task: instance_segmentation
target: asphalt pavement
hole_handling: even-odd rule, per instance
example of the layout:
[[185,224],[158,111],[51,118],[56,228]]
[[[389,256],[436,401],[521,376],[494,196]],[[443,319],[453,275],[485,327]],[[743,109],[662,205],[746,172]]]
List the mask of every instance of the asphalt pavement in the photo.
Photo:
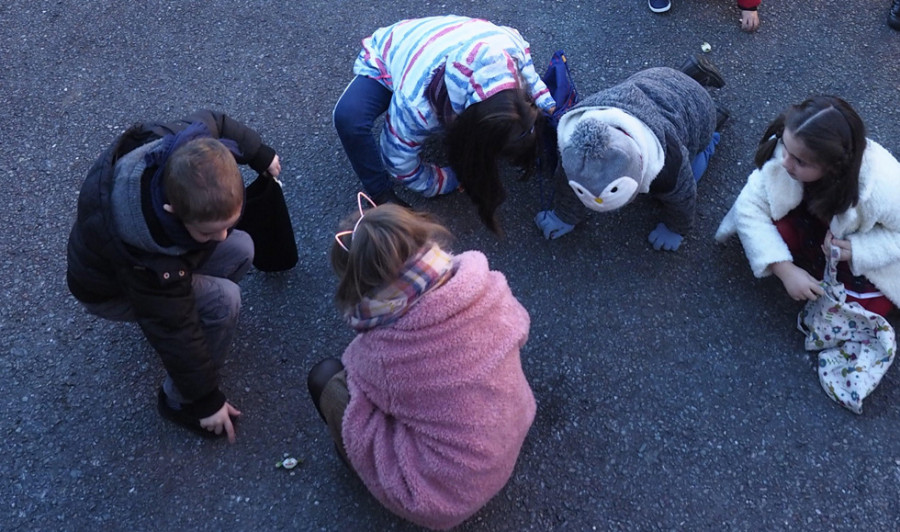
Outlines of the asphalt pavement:
[[[889,0],[762,1],[758,33],[741,33],[734,1],[677,0],[668,14],[651,14],[644,0],[475,2],[465,0],[329,1],[83,2],[6,0],[0,7],[0,168],[7,207],[0,210],[0,405],[0,530],[415,530],[380,506],[334,454],[328,434],[307,397],[304,380],[311,365],[325,356],[338,356],[352,336],[330,300],[335,284],[325,256],[337,221],[353,208],[357,183],[331,124],[331,109],[349,79],[360,40],[376,28],[403,18],[450,13],[480,17],[520,29],[540,68],[558,48],[566,50],[578,88],[586,94],[616,83],[642,67],[677,66],[705,42],[728,84],[712,96],[733,113],[699,191],[697,225],[676,253],[654,252],[645,237],[655,224],[656,206],[643,199],[609,215],[595,214],[570,235],[545,242],[531,220],[540,206],[539,183],[506,176],[509,198],[499,211],[506,234],[499,239],[482,227],[469,201],[461,194],[430,200],[406,194],[414,206],[438,214],[457,235],[456,250],[482,249],[532,315],[531,337],[522,351],[523,367],[538,400],[537,416],[509,484],[459,531],[572,530],[899,530],[900,522],[900,368],[891,368],[858,416],[832,402],[823,391],[795,323],[798,307],[773,279],[754,279],[737,241],[718,246],[712,235],[752,168],[754,147],[766,124],[785,107],[817,92],[843,96],[860,112],[873,138],[900,156],[900,34],[885,25]],[[244,282],[242,322],[222,380],[227,395],[243,412],[236,443],[203,440],[159,417],[154,404],[164,370],[137,327],[91,318],[69,295],[65,285],[65,247],[81,182],[97,154],[136,120],[175,119],[204,106],[224,111],[257,129],[282,158],[285,187],[301,258],[289,273],[251,273]],[[303,461],[290,471],[275,466],[286,455]]]

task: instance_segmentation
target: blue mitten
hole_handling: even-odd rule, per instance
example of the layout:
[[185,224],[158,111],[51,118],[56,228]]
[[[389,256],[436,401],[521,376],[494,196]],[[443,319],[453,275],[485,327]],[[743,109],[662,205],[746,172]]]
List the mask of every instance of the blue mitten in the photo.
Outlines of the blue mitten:
[[681,235],[670,230],[664,223],[660,222],[654,230],[650,233],[648,238],[654,249],[659,250],[676,251],[679,247],[683,239]]
[[535,223],[542,232],[546,239],[556,239],[572,231],[575,226],[564,222],[560,219],[553,210],[547,210],[538,212],[535,218]]

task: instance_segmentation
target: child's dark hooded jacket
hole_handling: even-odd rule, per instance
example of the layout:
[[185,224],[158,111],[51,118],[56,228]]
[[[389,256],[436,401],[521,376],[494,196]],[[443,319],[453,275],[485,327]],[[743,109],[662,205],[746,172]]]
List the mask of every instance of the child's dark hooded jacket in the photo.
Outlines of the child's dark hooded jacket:
[[192,290],[192,272],[208,258],[215,248],[216,242],[185,247],[170,240],[152,206],[151,182],[157,167],[147,165],[147,154],[160,147],[163,137],[176,133],[197,122],[202,123],[211,138],[231,139],[240,153],[235,159],[241,164],[248,164],[259,173],[266,170],[275,156],[274,150],[263,144],[255,131],[220,112],[200,111],[181,121],[169,123],[143,123],[133,126],[122,135],[96,160],[83,184],[79,195],[77,217],[69,237],[67,283],[72,294],[83,303],[97,303],[124,297],[132,304],[138,323],[151,344],[161,357],[166,369],[183,395],[194,402],[194,411],[203,418],[214,413],[225,403],[225,396],[218,390],[218,376],[201,329]]

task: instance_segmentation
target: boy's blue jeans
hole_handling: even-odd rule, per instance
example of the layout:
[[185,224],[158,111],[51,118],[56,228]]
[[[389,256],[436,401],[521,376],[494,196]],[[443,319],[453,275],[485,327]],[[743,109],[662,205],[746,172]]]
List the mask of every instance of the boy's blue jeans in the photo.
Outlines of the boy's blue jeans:
[[354,170],[362,184],[364,191],[372,197],[376,197],[392,188],[392,179],[385,169],[380,150],[373,136],[373,128],[376,119],[388,110],[393,93],[375,80],[364,76],[355,76],[337,102],[333,112],[333,121],[344,149]]
[[[252,239],[246,232],[234,230],[225,240],[217,245],[215,250],[203,266],[193,273],[192,284],[197,310],[209,352],[217,368],[221,367],[231,344],[238,320],[241,306],[241,292],[237,284],[251,267],[254,251]],[[137,321],[133,308],[127,299],[118,299],[97,304],[84,304],[89,313],[114,321]],[[186,402],[171,377],[167,376],[163,384],[164,391],[171,400],[179,402]]]

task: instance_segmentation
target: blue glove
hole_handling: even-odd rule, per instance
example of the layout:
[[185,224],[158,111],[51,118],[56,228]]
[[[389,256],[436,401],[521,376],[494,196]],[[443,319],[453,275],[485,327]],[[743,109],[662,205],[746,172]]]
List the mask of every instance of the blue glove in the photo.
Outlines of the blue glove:
[[650,233],[648,238],[654,249],[659,250],[676,251],[679,247],[683,239],[681,235],[670,230],[664,223],[660,222],[654,230]]
[[553,210],[540,211],[535,218],[535,223],[542,232],[546,239],[556,239],[572,231],[576,226],[562,222]]

